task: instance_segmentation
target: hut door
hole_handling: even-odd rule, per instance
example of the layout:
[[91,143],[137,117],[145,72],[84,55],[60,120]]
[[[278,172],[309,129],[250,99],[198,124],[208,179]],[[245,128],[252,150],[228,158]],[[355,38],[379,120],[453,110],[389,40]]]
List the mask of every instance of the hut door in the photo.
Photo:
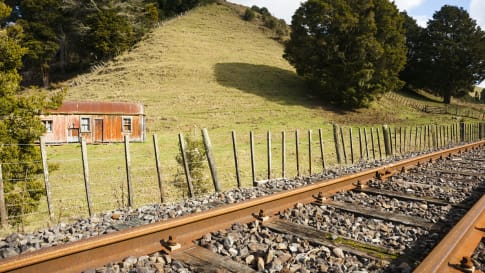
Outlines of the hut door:
[[93,140],[96,142],[103,142],[103,119],[95,119],[95,123],[94,130],[95,130],[94,135],[95,139]]

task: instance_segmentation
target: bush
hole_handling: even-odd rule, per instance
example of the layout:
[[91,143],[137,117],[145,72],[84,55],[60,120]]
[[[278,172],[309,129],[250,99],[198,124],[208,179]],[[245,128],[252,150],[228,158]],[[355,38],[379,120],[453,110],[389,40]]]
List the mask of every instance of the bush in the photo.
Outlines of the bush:
[[254,11],[251,9],[247,8],[243,16],[243,19],[246,21],[252,21],[255,17],[256,16],[255,11]]
[[[189,173],[192,180],[194,195],[199,195],[204,194],[209,192],[211,188],[211,184],[208,178],[203,175],[206,173],[206,165],[204,164],[206,160],[206,154],[204,145],[202,140],[196,140],[188,136],[185,140],[185,146],[186,160],[188,164]],[[183,160],[181,154],[176,156],[176,160],[180,167],[175,176],[175,185],[181,189],[184,193],[188,193],[187,184],[185,180],[185,176],[184,165]]]

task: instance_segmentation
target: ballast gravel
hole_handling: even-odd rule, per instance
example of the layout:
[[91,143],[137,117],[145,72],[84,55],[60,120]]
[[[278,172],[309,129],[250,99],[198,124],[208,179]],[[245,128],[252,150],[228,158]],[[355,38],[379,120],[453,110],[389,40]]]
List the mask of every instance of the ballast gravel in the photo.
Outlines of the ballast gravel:
[[[0,240],[0,258],[6,258],[33,251],[42,248],[58,245],[125,229],[131,227],[165,220],[225,205],[272,194],[272,193],[304,186],[323,179],[329,179],[392,163],[404,158],[400,157],[384,161],[367,162],[341,169],[329,170],[322,174],[302,178],[273,180],[259,183],[258,187],[230,190],[172,204],[155,204],[134,209],[130,208],[119,209],[104,213],[88,219],[81,219],[69,224],[64,223],[29,234],[14,233]],[[283,265],[289,265],[288,272],[350,272],[359,273],[380,272],[381,266],[358,257],[352,257],[338,250],[313,245],[300,239],[276,234],[256,224],[246,225],[234,225],[232,231],[221,231],[220,234],[206,235],[213,236],[219,244],[208,248],[222,255],[240,257],[241,261],[265,272],[280,272]],[[416,236],[411,241],[387,240],[388,234],[371,233],[365,227],[355,235],[356,239],[394,247],[401,250],[410,248],[427,231],[383,222],[369,222],[365,219],[328,209],[321,216],[330,218],[329,223],[336,217],[338,223],[343,223],[343,227],[333,223],[333,231],[346,228],[356,230],[355,222],[362,226],[378,227],[395,233],[410,233]],[[171,259],[169,255],[156,253],[150,256],[129,257],[117,263],[113,263],[87,272],[194,272],[189,266]],[[414,214],[436,222],[445,220],[440,216],[450,208],[436,208],[436,213],[422,212],[422,208],[413,208],[401,212]],[[458,203],[469,197],[460,192],[449,190],[445,187],[435,187],[430,190],[446,191],[442,194],[444,201]],[[343,193],[337,197],[362,203],[365,196],[357,196],[353,193]],[[254,230],[253,237],[242,239],[232,233],[244,229]],[[385,201],[385,205],[399,211],[402,204],[391,199]],[[396,266],[396,272],[410,272],[411,266],[405,263]],[[208,238],[202,238],[199,243],[203,246],[208,246]],[[256,242],[269,244],[263,249],[259,249]],[[414,192],[427,191],[426,186],[418,188]],[[240,240],[247,243],[235,248]],[[377,180],[373,186],[381,187]],[[411,154],[406,157],[412,157],[418,154]],[[249,248],[248,242],[254,242]],[[233,234],[228,236],[225,232]]]

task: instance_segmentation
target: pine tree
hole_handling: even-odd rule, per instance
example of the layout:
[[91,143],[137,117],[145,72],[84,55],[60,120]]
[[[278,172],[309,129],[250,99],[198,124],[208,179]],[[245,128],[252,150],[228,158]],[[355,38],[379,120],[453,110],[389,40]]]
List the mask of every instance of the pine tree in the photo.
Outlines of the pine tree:
[[460,97],[472,90],[474,85],[479,83],[485,79],[485,33],[476,23],[463,8],[445,5],[437,12],[433,16],[424,32],[420,46],[416,49],[419,59],[419,61],[414,69],[418,70],[425,80],[421,82],[417,83],[418,87],[426,88],[443,97],[443,102],[449,104],[452,96]]
[[303,3],[293,16],[291,27],[291,38],[286,44],[284,57],[296,68],[298,74],[307,79],[311,86],[325,98],[336,104],[352,107],[365,107],[378,96],[384,93],[398,89],[403,85],[398,76],[398,72],[403,68],[405,61],[404,31],[402,27],[403,20],[394,4],[386,0],[363,1],[335,0],[310,0]]

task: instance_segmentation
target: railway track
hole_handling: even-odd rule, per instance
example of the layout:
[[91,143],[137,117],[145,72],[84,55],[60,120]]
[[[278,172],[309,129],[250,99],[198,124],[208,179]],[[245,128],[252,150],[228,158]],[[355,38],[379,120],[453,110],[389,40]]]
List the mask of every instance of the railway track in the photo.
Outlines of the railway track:
[[484,268],[472,268],[481,262],[483,250],[475,251],[484,235],[485,210],[485,141],[475,143],[412,158],[338,178],[314,183],[306,186],[147,225],[130,228],[76,242],[44,249],[0,260],[0,272],[252,272],[465,272],[478,272]]

